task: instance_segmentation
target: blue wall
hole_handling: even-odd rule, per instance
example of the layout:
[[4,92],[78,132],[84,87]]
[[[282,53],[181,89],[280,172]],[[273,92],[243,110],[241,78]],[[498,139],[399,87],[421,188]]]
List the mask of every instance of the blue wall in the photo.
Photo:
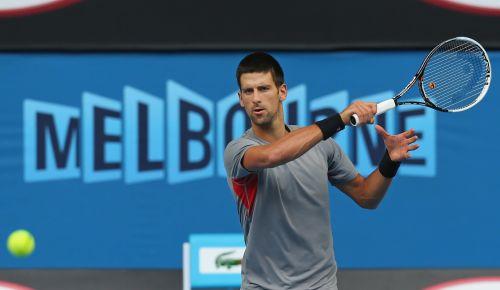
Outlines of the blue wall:
[[[0,241],[5,241],[9,233],[18,228],[27,228],[38,239],[35,253],[27,259],[13,259],[2,245],[0,249],[0,267],[20,267],[181,268],[181,245],[191,233],[223,233],[240,232],[235,205],[224,178],[220,160],[224,141],[227,112],[236,102],[235,68],[243,53],[181,54],[118,54],[1,54],[0,60]],[[493,65],[493,83],[485,99],[471,110],[458,114],[444,114],[417,107],[401,108],[386,114],[381,120],[391,132],[398,132],[402,121],[422,134],[421,149],[414,154],[419,164],[405,164],[380,207],[374,211],[363,210],[333,187],[332,214],[335,249],[339,266],[348,268],[397,267],[500,267],[500,244],[498,207],[500,196],[497,114],[500,104]],[[312,122],[311,114],[320,109],[340,110],[353,100],[359,98],[376,101],[390,97],[404,87],[419,66],[425,52],[362,52],[344,53],[276,53],[283,66],[290,91],[286,117],[304,125]],[[367,174],[377,165],[370,158],[378,154],[374,130],[347,128],[336,139],[356,163],[361,173]],[[50,136],[58,137],[59,149],[63,148],[70,118],[78,121],[77,134],[69,135],[67,160],[60,169],[55,165]],[[143,148],[147,148],[146,160],[161,165],[145,172],[137,169],[138,133],[142,129],[148,132]],[[245,128],[244,116],[237,112],[229,122],[232,135],[237,136]],[[118,168],[95,171],[96,153],[99,149],[103,154],[101,162],[118,164]],[[40,131],[36,131],[39,113],[54,118]],[[138,126],[138,103],[147,107],[146,120]],[[36,145],[37,132],[45,137],[47,150],[42,153]],[[98,119],[95,108],[119,113]],[[45,167],[36,170],[36,161],[40,154],[46,157]],[[489,54],[493,64],[500,60],[500,52]],[[99,131],[96,120],[104,123],[100,138],[93,133]],[[200,110],[184,111],[183,104],[189,104]],[[185,128],[179,123],[182,113],[186,113]],[[188,136],[205,129],[199,139]],[[102,148],[95,148],[96,137],[104,144]],[[118,136],[119,142],[108,139],[102,136]],[[49,133],[51,123],[56,133]]]

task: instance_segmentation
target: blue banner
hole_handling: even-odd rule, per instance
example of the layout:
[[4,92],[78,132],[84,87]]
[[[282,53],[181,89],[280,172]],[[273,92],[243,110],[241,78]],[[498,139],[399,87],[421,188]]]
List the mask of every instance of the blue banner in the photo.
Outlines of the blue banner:
[[[249,125],[245,112],[239,107],[235,69],[243,53],[121,54],[12,54],[0,54],[0,198],[0,241],[5,241],[8,234],[19,227],[30,230],[37,240],[36,251],[29,258],[17,259],[0,250],[0,267],[34,268],[38,267],[115,268],[181,268],[182,243],[193,233],[232,233],[241,231],[234,200],[228,188],[222,161],[223,148],[231,140],[240,136]],[[500,238],[498,234],[500,193],[498,142],[496,115],[499,104],[494,66],[493,82],[484,100],[471,110],[456,114],[439,113],[427,108],[415,106],[401,107],[378,117],[376,121],[393,134],[413,127],[419,135],[421,148],[402,167],[380,207],[376,211],[363,210],[332,186],[332,215],[335,251],[340,268],[449,268],[500,267]],[[356,99],[378,102],[391,97],[405,86],[420,65],[425,52],[340,52],[336,53],[276,53],[284,69],[290,94],[284,104],[286,122],[303,126],[340,110]],[[345,129],[336,138],[361,173],[367,175],[375,168],[384,149],[372,126]],[[493,65],[500,60],[500,53],[489,54]]]

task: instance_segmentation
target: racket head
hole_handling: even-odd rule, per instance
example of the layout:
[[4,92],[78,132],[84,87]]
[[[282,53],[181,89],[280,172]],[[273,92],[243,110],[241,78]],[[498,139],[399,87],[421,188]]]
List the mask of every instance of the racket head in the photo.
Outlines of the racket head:
[[469,109],[481,101],[484,97],[489,88],[491,80],[491,66],[489,58],[483,47],[476,41],[470,38],[464,37],[457,37],[443,42],[434,48],[425,59],[416,76],[419,83],[419,89],[425,101],[425,105],[444,112],[460,112]]

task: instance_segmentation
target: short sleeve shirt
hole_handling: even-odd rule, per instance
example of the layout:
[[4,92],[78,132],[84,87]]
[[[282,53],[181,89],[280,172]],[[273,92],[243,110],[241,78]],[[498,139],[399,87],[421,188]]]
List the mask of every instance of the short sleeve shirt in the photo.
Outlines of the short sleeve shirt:
[[[246,245],[246,249],[242,262],[242,289],[337,289],[336,274],[337,267],[334,257],[330,215],[328,181],[333,185],[350,181],[358,174],[353,164],[332,138],[320,142],[297,159],[273,168],[265,168],[251,173],[242,166],[242,159],[246,151],[253,146],[269,144],[264,140],[258,138],[250,128],[243,136],[228,143],[224,153],[224,159],[228,183],[235,199]],[[290,130],[297,130],[298,126],[286,126]]]

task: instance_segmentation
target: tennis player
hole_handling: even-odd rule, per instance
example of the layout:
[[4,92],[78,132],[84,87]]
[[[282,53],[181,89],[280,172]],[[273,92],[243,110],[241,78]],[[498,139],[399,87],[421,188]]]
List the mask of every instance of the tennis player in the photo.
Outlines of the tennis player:
[[410,157],[409,152],[418,148],[414,131],[410,130],[397,135],[390,135],[380,126],[376,125],[376,131],[383,139],[387,149],[378,167],[366,178],[359,174],[350,160],[331,137],[343,129],[353,114],[358,114],[360,125],[371,123],[376,112],[376,104],[358,101],[351,104],[342,112],[303,128],[284,123],[283,104],[287,96],[287,88],[281,66],[271,55],[255,51],[241,60],[236,73],[239,89],[239,101],[251,120],[251,128],[241,137],[228,143],[224,153],[224,159],[229,185],[235,197],[246,244],[246,249],[242,262],[242,289],[329,289],[337,289],[336,266],[334,255],[330,215],[328,181],[350,197],[362,208],[375,209],[382,199],[398,169],[401,161]]

